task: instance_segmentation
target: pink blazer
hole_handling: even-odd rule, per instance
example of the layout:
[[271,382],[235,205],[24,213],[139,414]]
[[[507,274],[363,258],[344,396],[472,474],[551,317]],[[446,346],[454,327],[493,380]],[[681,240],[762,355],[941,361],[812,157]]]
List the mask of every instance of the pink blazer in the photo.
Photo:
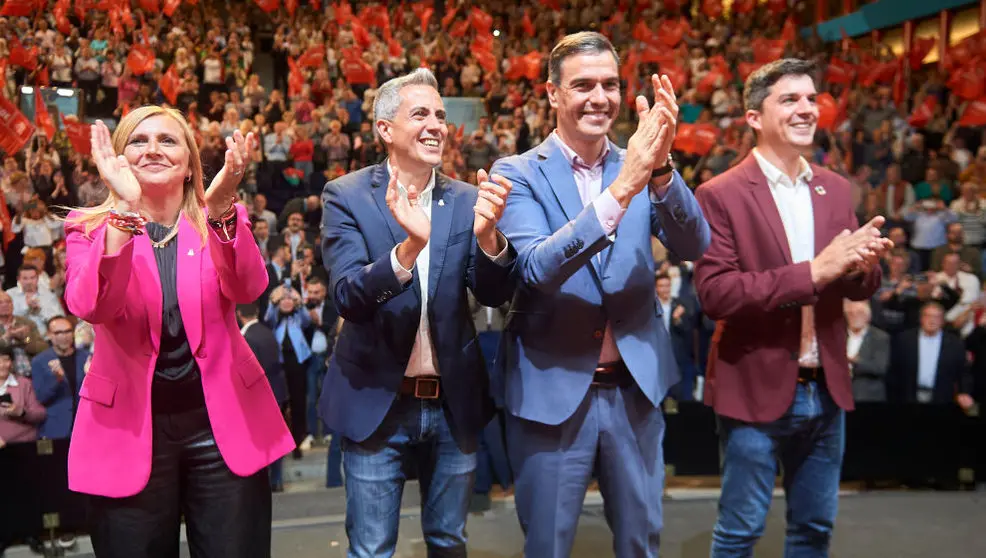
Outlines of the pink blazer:
[[[144,488],[151,474],[152,448],[151,385],[160,345],[163,294],[153,249],[147,235],[132,237],[115,256],[104,255],[106,225],[96,228],[88,239],[82,226],[66,223],[67,263],[65,298],[69,311],[94,325],[96,339],[90,369],[84,379],[70,447],[68,467],[70,490],[109,497],[124,497],[136,494]],[[233,474],[249,476],[295,448],[263,370],[239,330],[235,317],[235,304],[254,302],[267,287],[267,275],[264,263],[248,225],[246,208],[237,205],[238,219],[236,237],[224,242],[210,226],[207,244],[203,248],[197,232],[183,217],[179,223],[177,285],[180,309],[188,339],[201,372],[207,410],[219,451]]]

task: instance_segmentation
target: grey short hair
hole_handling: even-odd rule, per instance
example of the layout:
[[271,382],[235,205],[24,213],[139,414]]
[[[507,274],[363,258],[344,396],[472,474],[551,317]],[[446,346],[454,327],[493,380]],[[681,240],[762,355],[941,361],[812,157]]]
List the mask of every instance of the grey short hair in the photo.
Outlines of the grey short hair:
[[604,35],[597,32],[584,31],[568,35],[562,38],[553,48],[549,56],[548,66],[549,72],[549,80],[556,86],[561,85],[561,65],[566,58],[577,55],[586,54],[611,53],[619,66],[619,56],[609,39]]
[[743,96],[744,110],[761,110],[765,99],[769,96],[770,88],[782,78],[786,76],[800,76],[807,75],[813,79],[818,66],[812,61],[793,58],[786,58],[771,62],[762,66],[750,74],[745,83]]
[[378,88],[373,106],[373,118],[374,122],[381,120],[391,121],[396,117],[401,101],[400,91],[405,87],[419,85],[429,86],[440,92],[438,81],[432,72],[426,68],[418,68],[411,73],[388,80]]

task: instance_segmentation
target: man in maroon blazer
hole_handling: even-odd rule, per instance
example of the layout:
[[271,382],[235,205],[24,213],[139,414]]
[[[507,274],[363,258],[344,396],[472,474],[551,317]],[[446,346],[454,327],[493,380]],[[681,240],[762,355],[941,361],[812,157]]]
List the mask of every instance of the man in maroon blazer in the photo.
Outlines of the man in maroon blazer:
[[842,300],[870,298],[881,282],[877,259],[892,243],[880,237],[881,216],[858,228],[847,181],[834,173],[810,164],[800,155],[812,147],[818,115],[813,63],[787,58],[766,65],[749,76],[743,92],[747,123],[757,132],[757,146],[743,162],[697,189],[696,195],[712,230],[711,246],[695,267],[695,282],[704,312],[717,321],[705,387],[705,400],[717,411],[723,456],[722,491],[719,504],[719,517],[713,533],[712,558],[749,556],[763,531],[778,467],[783,471],[788,510],[787,556],[807,557],[826,556],[835,519],[843,450],[844,411],[852,409],[851,381],[846,354],[847,339]]

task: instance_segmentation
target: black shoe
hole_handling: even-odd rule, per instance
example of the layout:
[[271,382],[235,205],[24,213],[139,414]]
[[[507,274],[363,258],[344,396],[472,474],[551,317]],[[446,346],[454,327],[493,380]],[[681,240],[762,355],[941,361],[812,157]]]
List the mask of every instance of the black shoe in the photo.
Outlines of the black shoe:
[[295,448],[292,453],[292,455],[293,459],[297,460],[301,460],[303,458],[303,454],[301,450],[297,448]]

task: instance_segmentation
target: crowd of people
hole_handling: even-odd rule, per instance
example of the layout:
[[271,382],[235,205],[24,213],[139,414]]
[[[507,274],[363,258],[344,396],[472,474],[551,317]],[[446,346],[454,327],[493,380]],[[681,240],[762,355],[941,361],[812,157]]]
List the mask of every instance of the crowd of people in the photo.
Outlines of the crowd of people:
[[[383,160],[386,153],[371,112],[380,83],[424,65],[434,72],[444,97],[481,97],[486,112],[466,134],[467,123],[450,123],[440,170],[445,175],[478,185],[477,173],[504,157],[525,152],[549,138],[557,121],[545,88],[548,53],[560,35],[590,27],[609,37],[621,54],[622,120],[611,135],[621,143],[635,127],[634,94],[654,97],[650,74],[668,73],[678,94],[680,130],[673,157],[692,190],[741,163],[755,146],[754,132],[747,126],[741,87],[746,76],[766,61],[787,55],[817,62],[822,122],[808,160],[849,180],[860,224],[880,215],[896,248],[885,257],[883,284],[871,300],[846,304],[854,394],[857,400],[958,404],[967,409],[986,398],[986,188],[986,143],[973,95],[934,65],[894,54],[887,46],[848,39],[828,44],[799,30],[811,22],[805,2],[768,2],[724,14],[702,8],[693,13],[690,2],[543,2],[526,6],[479,1],[448,2],[438,14],[429,3],[309,3],[303,6],[199,1],[163,12],[156,2],[141,1],[130,5],[105,2],[71,14],[61,1],[48,11],[5,3],[0,21],[0,92],[17,106],[24,85],[77,88],[85,118],[115,121],[144,104],[168,104],[183,111],[200,151],[206,182],[224,166],[225,141],[239,132],[260,138],[249,154],[239,195],[250,211],[252,233],[268,266],[269,286],[241,321],[265,321],[278,337],[285,374],[283,389],[274,389],[290,419],[296,457],[329,434],[314,411],[336,335],[338,316],[329,299],[320,245],[324,183]],[[50,135],[42,127],[19,152],[4,153],[1,175],[4,293],[0,295],[0,394],[21,394],[2,406],[0,444],[68,436],[93,340],[93,327],[66,312],[64,218],[68,207],[95,207],[108,195],[91,157],[76,146],[62,128]],[[678,400],[701,399],[708,347],[716,324],[703,312],[692,281],[694,264],[655,244],[659,265],[654,287],[684,380],[671,391]],[[946,60],[953,73],[986,47],[976,35],[964,42],[966,54]],[[338,446],[330,452],[329,486],[342,484]],[[927,350],[940,351],[939,365],[929,368]],[[272,70],[273,82],[262,84],[263,64]],[[923,338],[942,339],[931,350]]]

